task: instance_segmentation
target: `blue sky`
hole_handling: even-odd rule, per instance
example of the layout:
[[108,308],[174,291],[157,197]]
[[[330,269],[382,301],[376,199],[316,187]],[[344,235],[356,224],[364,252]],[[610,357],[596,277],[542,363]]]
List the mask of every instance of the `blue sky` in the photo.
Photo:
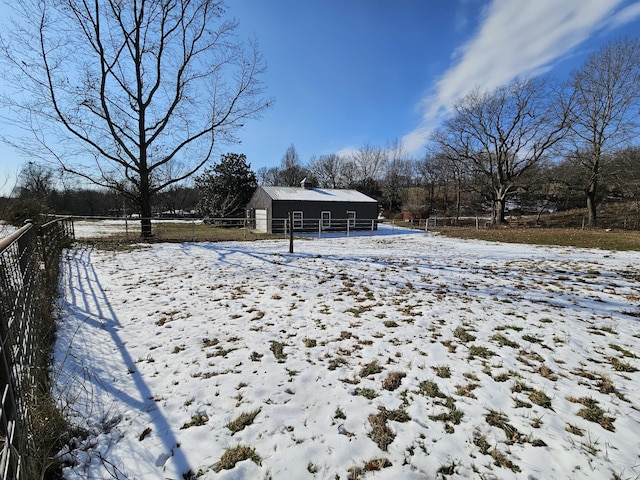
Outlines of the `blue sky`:
[[[440,124],[454,102],[475,87],[492,88],[524,75],[550,73],[564,80],[591,53],[610,40],[626,35],[637,36],[640,31],[640,1],[633,0],[309,0],[228,0],[228,12],[240,22],[240,36],[256,38],[268,69],[264,77],[267,95],[275,97],[275,103],[259,120],[248,122],[239,135],[242,144],[221,147],[222,152],[245,153],[254,170],[278,165],[288,147],[293,143],[303,163],[313,156],[354,151],[366,145],[383,147],[398,139],[410,155],[421,156],[428,133]],[[0,188],[27,161],[9,147],[0,144]]]
[[236,148],[245,153],[254,168],[277,165],[290,144],[294,144],[303,163],[314,155],[347,152],[368,144],[382,147],[396,139],[402,142],[408,154],[421,155],[429,132],[440,124],[454,102],[475,87],[492,88],[524,75],[549,73],[563,79],[592,52],[608,41],[623,35],[637,35],[640,31],[640,2],[615,0],[455,0],[327,0],[320,2],[281,0],[271,2],[255,0],[234,3],[230,9],[242,23],[243,31],[256,34],[269,69],[265,79],[270,93],[276,97],[276,105],[258,122],[249,124],[241,136],[243,143]]

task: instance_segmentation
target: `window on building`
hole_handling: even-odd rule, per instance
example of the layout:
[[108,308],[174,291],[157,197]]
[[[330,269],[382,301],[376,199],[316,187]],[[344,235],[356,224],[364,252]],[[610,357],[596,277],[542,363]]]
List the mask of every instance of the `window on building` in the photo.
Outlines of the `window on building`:
[[321,212],[321,224],[323,229],[330,228],[331,224],[331,212],[329,211],[325,211]]
[[293,215],[293,226],[294,230],[297,229],[302,229],[303,227],[303,212],[301,211],[294,211],[292,217]]
[[347,216],[349,228],[355,226],[356,220],[356,212],[354,211],[347,211]]

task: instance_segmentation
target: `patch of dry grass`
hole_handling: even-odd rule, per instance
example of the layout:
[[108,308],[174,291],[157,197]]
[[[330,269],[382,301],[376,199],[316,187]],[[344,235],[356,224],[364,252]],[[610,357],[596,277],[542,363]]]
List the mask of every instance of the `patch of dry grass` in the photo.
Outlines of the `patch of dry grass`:
[[372,375],[382,372],[382,368],[379,364],[377,360],[375,360],[371,362],[362,367],[362,368],[360,372],[360,377],[364,378],[369,376]]
[[584,248],[596,248],[609,250],[624,251],[629,250],[640,251],[640,232],[636,231],[618,230],[608,231],[596,229],[531,228],[499,228],[479,229],[464,227],[448,227],[444,228],[431,228],[431,231],[436,231],[449,237],[511,243],[518,243],[544,245],[570,246]]
[[259,408],[251,412],[244,412],[234,419],[225,425],[232,433],[232,435],[243,430],[247,426],[251,425],[262,409]]
[[402,379],[407,376],[405,372],[394,371],[396,372],[390,372],[387,376],[382,383],[382,388],[389,391],[393,391],[400,387]]
[[607,430],[611,431],[615,431],[615,428],[613,424],[615,418],[606,416],[605,411],[601,408],[595,399],[588,397],[574,398],[576,397],[567,397],[567,400],[573,403],[577,403],[583,405],[583,408],[579,411],[577,415],[591,422],[597,423]]
[[371,426],[371,430],[369,436],[380,449],[384,451],[387,451],[388,446],[392,443],[396,435],[387,424],[387,420],[395,421],[404,423],[410,420],[409,415],[403,410],[388,410],[383,407],[379,407],[379,413],[369,415],[368,419]]
[[246,460],[250,460],[259,465],[261,465],[261,458],[254,449],[243,445],[237,445],[237,446],[227,449],[223,454],[219,462],[215,466],[213,471],[218,472],[222,470],[229,470],[235,467],[236,463]]
[[278,361],[280,363],[284,362],[286,360],[287,356],[284,352],[284,348],[285,344],[281,342],[277,341],[271,341],[270,348],[274,356]]

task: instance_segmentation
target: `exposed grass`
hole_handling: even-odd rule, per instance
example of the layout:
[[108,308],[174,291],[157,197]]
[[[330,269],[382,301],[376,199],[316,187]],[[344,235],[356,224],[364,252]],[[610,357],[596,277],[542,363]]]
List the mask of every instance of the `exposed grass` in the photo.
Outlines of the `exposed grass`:
[[209,417],[205,414],[201,413],[200,413],[193,415],[190,422],[185,423],[181,428],[181,429],[185,429],[196,426],[202,426],[206,424],[209,420]]
[[422,381],[419,385],[419,392],[428,397],[433,398],[444,398],[446,397],[439,388],[437,383],[432,381]]
[[257,352],[253,351],[250,355],[250,360],[253,361],[258,362],[262,360],[263,355]]
[[471,345],[469,348],[469,358],[472,359],[476,357],[487,358],[491,357],[496,355],[496,353],[485,346]]
[[568,423],[565,429],[565,430],[574,435],[579,436],[583,436],[584,434],[584,430],[580,428],[575,425],[569,424]]
[[317,346],[317,341],[318,340],[305,337],[303,341],[304,345],[308,348],[312,348]]
[[459,326],[454,330],[453,335],[457,338],[463,343],[474,341],[476,337],[463,327]]
[[629,350],[616,344],[611,343],[613,344],[608,345],[611,346],[609,347],[619,352],[625,357],[633,358],[637,358],[639,357]]
[[383,451],[387,451],[388,446],[392,443],[395,438],[395,434],[387,424],[387,420],[381,413],[369,415],[368,419],[371,426],[371,431],[369,436],[376,445]]
[[407,376],[405,372],[394,371],[396,372],[390,372],[387,376],[382,383],[382,388],[389,391],[393,391],[400,387],[402,379]]
[[518,343],[511,340],[507,337],[501,334],[495,334],[489,339],[496,342],[501,346],[508,346],[512,348],[519,348],[519,344]]
[[558,377],[554,373],[552,369],[546,365],[542,364],[540,367],[537,371],[542,377],[552,381],[557,381]]
[[508,418],[506,414],[490,409],[485,418],[487,423],[492,426],[499,428],[503,430],[505,434],[507,439],[507,443],[521,443],[522,439],[522,434],[514,427],[508,422]]
[[448,433],[453,433],[453,427],[449,424],[459,425],[464,417],[464,412],[457,408],[456,404],[455,399],[447,396],[445,402],[444,406],[450,411],[434,415],[430,415],[429,417],[431,420],[445,422],[445,430]]
[[479,229],[464,227],[447,227],[445,228],[431,228],[432,231],[436,231],[444,235],[457,238],[472,239],[511,243],[519,243],[545,245],[569,246],[585,248],[595,248],[620,251],[632,250],[640,251],[640,232],[636,231],[618,230],[609,231],[594,229],[531,228],[497,228]]
[[[153,238],[144,240],[147,243],[160,241],[164,242],[221,241],[249,241],[283,237],[242,228],[222,228],[202,223],[188,222],[174,222],[152,221]],[[82,240],[92,244],[98,248],[112,250],[125,250],[131,248],[135,248],[133,244],[140,242],[140,222],[131,220],[128,225],[128,234],[124,232],[94,239]]]
[[345,413],[344,412],[341,408],[337,407],[333,418],[336,419],[345,419],[347,418]]
[[506,454],[498,450],[497,445],[492,448],[491,447],[485,435],[480,435],[476,433],[473,441],[483,455],[488,455],[492,457],[494,466],[511,469],[514,472],[521,472],[520,468],[507,458]]
[[384,468],[392,467],[392,463],[386,458],[376,458],[366,462],[364,468],[365,471],[378,471]]
[[434,366],[436,367],[432,367],[438,377],[443,378],[450,378],[451,376],[451,371],[449,366]]
[[328,370],[335,370],[339,367],[348,363],[348,362],[345,358],[341,357],[335,357],[337,358],[332,358],[329,362],[328,366]]
[[232,433],[232,435],[242,430],[246,427],[252,424],[255,419],[262,409],[259,408],[251,412],[244,412],[234,419],[225,425]]
[[284,362],[288,356],[283,352],[285,344],[281,342],[275,341],[271,341],[270,349],[272,352],[274,356],[278,361],[280,363]]
[[360,377],[364,378],[369,376],[375,374],[382,372],[382,368],[379,364],[377,360],[375,360],[367,364],[361,369],[360,373]]
[[552,402],[550,397],[549,397],[543,392],[539,390],[533,390],[528,396],[531,401],[535,404],[543,407],[549,409],[551,409]]
[[638,369],[630,363],[622,361],[614,357],[610,357],[610,361],[615,371],[627,372],[632,373],[638,371]]
[[230,448],[224,452],[220,460],[214,468],[214,472],[219,472],[222,470],[229,470],[235,467],[236,463],[246,460],[250,460],[259,465],[261,464],[261,458],[254,449],[247,446],[237,445],[237,446]]
[[600,424],[604,429],[611,431],[615,431],[615,427],[613,425],[615,418],[606,416],[605,411],[600,407],[595,399],[588,397],[574,398],[576,397],[567,397],[567,400],[573,403],[578,403],[584,406],[578,413],[579,416],[589,421]]
[[360,396],[361,396],[370,400],[371,400],[375,399],[378,395],[378,393],[374,390],[370,388],[356,388],[354,392],[355,395]]
[[369,415],[368,419],[371,426],[371,431],[368,435],[380,449],[387,452],[388,445],[392,443],[395,437],[395,433],[390,428],[387,423],[388,420],[400,422],[404,423],[410,420],[409,415],[403,410],[388,410],[383,407],[379,407],[379,413],[375,414]]

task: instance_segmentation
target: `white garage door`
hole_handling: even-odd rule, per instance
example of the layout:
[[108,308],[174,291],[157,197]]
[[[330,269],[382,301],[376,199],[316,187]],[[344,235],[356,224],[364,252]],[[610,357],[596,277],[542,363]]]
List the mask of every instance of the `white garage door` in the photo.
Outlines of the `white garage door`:
[[255,212],[256,226],[256,230],[264,232],[268,232],[267,225],[268,227],[267,216],[267,209],[256,209]]

